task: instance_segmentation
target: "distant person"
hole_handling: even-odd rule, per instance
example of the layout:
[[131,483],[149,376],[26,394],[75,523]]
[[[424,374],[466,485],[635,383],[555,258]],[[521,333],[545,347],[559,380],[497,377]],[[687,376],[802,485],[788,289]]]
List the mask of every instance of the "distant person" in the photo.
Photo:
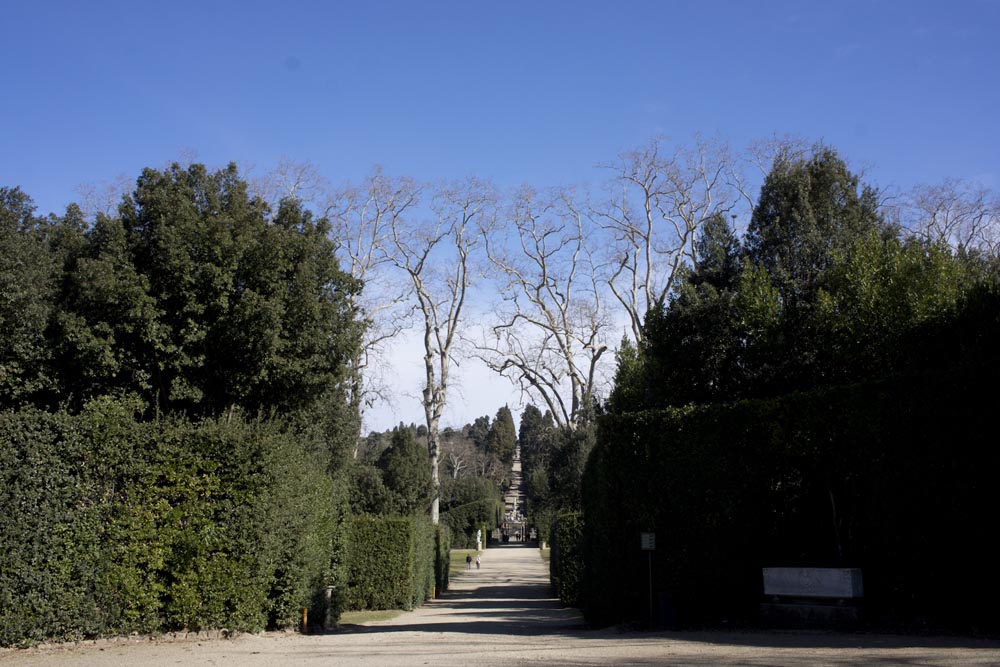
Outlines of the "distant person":
[[[466,558],[466,568],[467,570],[471,570],[472,557],[470,553]],[[477,558],[478,560],[478,555]]]
[[480,569],[481,565],[481,560],[479,555],[477,555],[475,561],[477,570]]

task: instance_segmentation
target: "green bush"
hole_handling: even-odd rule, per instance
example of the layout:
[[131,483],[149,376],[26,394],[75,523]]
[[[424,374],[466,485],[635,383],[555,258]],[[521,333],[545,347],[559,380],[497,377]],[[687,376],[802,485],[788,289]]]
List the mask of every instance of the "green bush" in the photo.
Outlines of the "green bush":
[[557,595],[563,604],[574,607],[579,606],[582,600],[581,589],[584,569],[583,558],[583,515],[578,512],[563,512],[558,515],[551,528],[550,578]]
[[639,532],[656,531],[658,540],[652,563],[654,589],[670,597],[680,623],[753,620],[761,594],[761,566],[847,566],[863,568],[868,615],[872,622],[905,626],[924,623],[957,629],[997,627],[987,601],[1000,594],[1000,578],[995,574],[988,548],[996,505],[992,477],[1000,461],[992,418],[1000,393],[995,385],[999,364],[987,360],[980,367],[791,395],[780,398],[607,416],[600,421],[599,443],[588,462],[584,484],[586,613],[592,622],[602,624],[640,617],[647,604],[646,555],[639,549]]
[[194,424],[169,418],[143,424],[132,418],[137,406],[127,400],[95,400],[78,416],[30,411],[0,413],[0,542],[6,551],[0,563],[0,645],[22,645],[44,640],[175,629],[227,628],[245,631],[288,626],[330,577],[335,524],[333,483],[314,454],[275,423],[246,421],[237,416]]
[[442,489],[442,500],[441,523],[449,527],[452,547],[461,549],[476,548],[476,530],[482,531],[482,538],[484,545],[491,530],[499,525],[499,519],[503,512],[503,503],[499,489],[493,481],[477,477],[466,477],[451,481]]
[[104,554],[101,540],[105,518],[111,513],[102,501],[107,486],[87,468],[88,453],[85,439],[69,417],[32,411],[0,414],[0,541],[4,552],[0,562],[0,645],[29,644],[49,637],[76,638],[101,633],[110,621],[99,599],[101,592],[94,584],[99,581]]
[[351,519],[348,526],[346,562],[347,566],[347,608],[352,610],[409,608],[413,577],[414,542],[413,523],[410,519],[367,516],[359,516]]
[[409,608],[416,608],[432,597],[436,586],[437,558],[437,527],[432,524],[429,517],[421,516],[413,518],[415,540],[414,544],[413,583],[411,589]]
[[438,593],[444,592],[448,589],[450,581],[450,565],[451,561],[450,557],[451,545],[449,527],[438,525],[435,531],[435,586]]
[[347,568],[347,608],[355,610],[410,609],[420,605],[432,595],[437,574],[441,568],[436,563],[440,541],[435,534],[437,530],[426,517],[391,517],[359,516],[351,519],[348,525],[346,562]]

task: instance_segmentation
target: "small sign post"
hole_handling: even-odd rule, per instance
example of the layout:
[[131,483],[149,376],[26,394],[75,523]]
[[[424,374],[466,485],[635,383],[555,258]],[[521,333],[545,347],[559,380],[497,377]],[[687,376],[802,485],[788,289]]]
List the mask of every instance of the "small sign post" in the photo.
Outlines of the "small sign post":
[[641,532],[640,537],[641,549],[647,552],[648,556],[648,570],[649,592],[649,623],[651,629],[653,625],[653,598],[652,575],[652,554],[656,547],[656,537],[654,532]]

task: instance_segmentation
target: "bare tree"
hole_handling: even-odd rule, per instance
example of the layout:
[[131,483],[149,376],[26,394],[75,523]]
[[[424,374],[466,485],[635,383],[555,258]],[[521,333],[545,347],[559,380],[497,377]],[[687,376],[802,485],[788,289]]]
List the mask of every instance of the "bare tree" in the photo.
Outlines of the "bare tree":
[[428,447],[431,459],[434,493],[431,508],[431,519],[436,525],[439,520],[440,494],[439,463],[439,423],[447,402],[450,373],[468,291],[473,279],[471,254],[481,239],[481,228],[490,225],[495,217],[495,196],[490,186],[475,179],[470,179],[461,184],[440,187],[435,194],[431,205],[436,217],[428,222],[416,224],[400,215],[390,218],[391,248],[387,258],[409,278],[423,325],[424,365],[425,378],[422,401],[428,432]]
[[498,313],[500,320],[477,346],[478,354],[494,371],[509,378],[526,393],[540,397],[560,425],[574,428],[583,421],[599,380],[598,365],[607,348],[605,335],[610,325],[602,298],[602,286],[591,253],[593,239],[589,238],[587,219],[569,191],[557,191],[542,195],[527,187],[514,194],[506,218],[505,230],[497,230],[487,239],[488,258],[500,274],[503,303]]
[[276,211],[282,199],[290,198],[306,204],[314,204],[322,199],[329,189],[329,184],[312,163],[307,161],[297,161],[282,157],[273,169],[261,177],[250,179],[250,192],[260,198]]
[[99,214],[110,216],[115,215],[123,195],[134,186],[134,180],[125,175],[120,175],[113,181],[103,181],[99,183],[85,183],[78,186],[75,190],[81,199],[81,208],[85,216],[89,219],[93,219]]
[[929,241],[946,243],[955,250],[978,251],[990,256],[996,256],[1000,250],[1000,197],[987,188],[963,180],[949,179],[937,185],[922,185],[914,188],[904,203],[904,222],[916,236]]
[[384,345],[409,326],[413,308],[408,299],[412,290],[408,278],[399,279],[391,269],[393,265],[390,251],[393,247],[392,233],[405,215],[418,205],[422,187],[410,178],[390,178],[377,166],[358,186],[348,185],[327,194],[323,206],[324,215],[330,219],[342,268],[365,285],[355,304],[365,321],[366,329],[361,351],[354,363],[354,386],[352,390],[352,402],[361,414],[377,401],[389,399],[389,392],[382,379]]
[[458,479],[462,472],[468,468],[474,454],[474,449],[469,441],[463,440],[453,439],[445,440],[440,444],[446,461],[447,469],[452,479]]
[[607,167],[615,173],[611,188],[611,195],[603,208],[594,211],[594,215],[613,236],[614,242],[608,284],[627,315],[634,340],[641,341],[643,319],[648,309],[664,302],[683,268],[697,266],[695,246],[698,232],[707,220],[719,215],[728,217],[747,196],[741,173],[725,144],[698,139],[693,148],[680,147],[668,155],[659,141],[654,141],[639,149],[622,153],[617,164]]

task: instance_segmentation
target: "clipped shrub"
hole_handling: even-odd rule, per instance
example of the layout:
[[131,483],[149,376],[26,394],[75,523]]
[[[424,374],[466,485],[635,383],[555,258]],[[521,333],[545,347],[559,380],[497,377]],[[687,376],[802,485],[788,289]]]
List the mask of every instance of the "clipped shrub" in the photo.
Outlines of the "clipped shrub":
[[348,522],[346,559],[347,569],[347,608],[355,610],[408,608],[413,576],[413,553],[414,545],[413,524],[409,519],[368,516],[358,516]]
[[877,624],[998,629],[987,603],[1000,593],[1000,577],[994,575],[988,548],[995,504],[992,475],[1000,463],[992,415],[1000,395],[995,382],[1000,366],[991,360],[978,367],[789,395],[779,398],[606,416],[600,420],[599,442],[587,465],[584,487],[586,589],[584,609],[591,623],[604,624],[642,617],[648,593],[644,553],[639,548],[639,533],[653,530],[659,539],[652,560],[653,584],[659,600],[669,600],[679,623],[753,620],[761,595],[761,566],[846,566],[863,568],[867,616]]
[[41,641],[177,629],[225,628],[250,631],[290,625],[318,588],[331,578],[331,555],[335,526],[332,481],[305,446],[272,422],[247,422],[238,416],[193,423],[168,418],[142,424],[133,418],[137,407],[127,399],[100,399],[89,404],[79,416],[30,410],[0,414],[0,540],[6,552],[0,563],[0,645],[22,645]]
[[435,585],[435,577],[440,568],[435,564],[439,540],[435,535],[436,529],[427,517],[390,517],[361,516],[351,518],[348,524],[346,554],[347,578],[346,606],[353,610],[410,609],[421,604],[431,596]]
[[583,515],[578,512],[563,512],[558,514],[551,527],[550,580],[561,602],[567,606],[578,607],[582,601],[582,579],[584,570],[583,555]]
[[104,520],[111,514],[105,497],[110,490],[87,464],[92,457],[84,435],[70,417],[28,410],[18,413],[0,413],[0,544],[4,550],[0,563],[0,645],[24,645],[50,638],[75,639],[102,633],[113,621],[102,601],[99,586],[105,554],[103,542]]
[[441,522],[450,528],[451,541],[454,548],[465,549],[476,547],[476,530],[482,531],[483,543],[487,542],[487,537],[492,529],[498,526],[503,512],[503,504],[498,486],[490,480],[476,477],[465,477],[452,481],[444,490],[442,500]]
[[436,582],[437,539],[436,535],[437,529],[426,515],[412,518],[413,526],[414,542],[412,571],[413,575],[409,603],[406,608],[411,609],[419,606],[432,597]]
[[450,581],[450,554],[451,548],[450,531],[447,526],[437,525],[435,531],[435,585],[438,593],[444,592],[448,589]]

